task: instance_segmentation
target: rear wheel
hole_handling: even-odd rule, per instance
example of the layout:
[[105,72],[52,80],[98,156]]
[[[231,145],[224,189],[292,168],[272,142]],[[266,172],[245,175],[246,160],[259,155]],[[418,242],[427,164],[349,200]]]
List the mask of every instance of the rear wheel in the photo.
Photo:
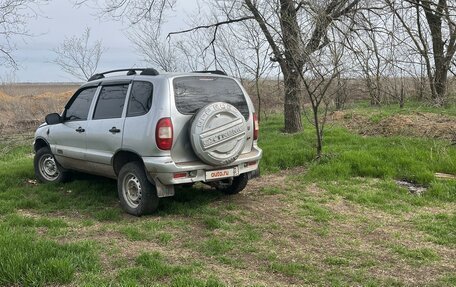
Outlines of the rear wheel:
[[64,182],[68,177],[68,172],[63,169],[58,163],[55,159],[49,147],[41,147],[36,153],[34,159],[34,169],[36,178],[41,182]]
[[142,164],[138,162],[131,162],[124,165],[119,172],[118,181],[118,192],[121,205],[124,210],[128,213],[137,216],[153,213],[158,208],[159,198],[158,198],[155,186],[148,180]]
[[249,174],[245,173],[236,177],[211,183],[211,186],[215,187],[218,190],[228,195],[231,195],[236,194],[242,191],[246,186],[248,182],[248,175]]

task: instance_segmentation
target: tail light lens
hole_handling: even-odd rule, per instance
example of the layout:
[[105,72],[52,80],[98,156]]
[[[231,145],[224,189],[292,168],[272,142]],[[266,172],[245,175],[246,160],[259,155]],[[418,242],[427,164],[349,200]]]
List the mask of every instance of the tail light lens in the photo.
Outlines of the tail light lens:
[[256,113],[253,114],[254,128],[254,134],[253,136],[254,140],[257,140],[259,135],[259,125],[258,118]]
[[163,118],[158,121],[156,128],[156,133],[155,135],[157,147],[162,150],[170,150],[172,146],[173,140],[173,127],[172,122],[170,118]]

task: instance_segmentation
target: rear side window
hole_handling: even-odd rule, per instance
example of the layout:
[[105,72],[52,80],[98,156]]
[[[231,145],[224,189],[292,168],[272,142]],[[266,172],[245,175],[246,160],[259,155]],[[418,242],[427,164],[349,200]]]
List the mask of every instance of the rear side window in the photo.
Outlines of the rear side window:
[[100,119],[121,118],[128,89],[128,83],[123,85],[103,86],[99,95],[95,110],[93,119]]
[[96,91],[98,87],[91,87],[93,88],[88,88],[78,92],[76,97],[69,105],[65,113],[65,120],[70,121],[87,120],[89,109]]
[[129,101],[128,105],[127,116],[128,117],[140,116],[146,114],[150,109],[152,104],[153,90],[153,85],[149,82],[139,81],[135,81],[133,84]]
[[228,78],[205,76],[190,76],[186,77],[181,77],[174,79],[174,89],[176,106],[179,111],[184,114],[193,114],[201,108],[208,104],[215,102],[225,102],[230,104],[237,108],[246,119],[248,119],[249,113],[248,107],[243,93],[236,81]]

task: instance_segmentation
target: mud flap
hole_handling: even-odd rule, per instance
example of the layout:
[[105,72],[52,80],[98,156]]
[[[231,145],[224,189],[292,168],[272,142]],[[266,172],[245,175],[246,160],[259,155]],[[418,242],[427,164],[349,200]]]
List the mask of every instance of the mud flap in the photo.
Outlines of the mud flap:
[[156,177],[154,180],[154,184],[156,188],[157,192],[157,196],[160,198],[166,197],[170,197],[175,195],[174,185],[165,185],[160,182]]
[[257,169],[248,173],[248,178],[249,180],[252,179],[260,177],[260,171],[259,166]]

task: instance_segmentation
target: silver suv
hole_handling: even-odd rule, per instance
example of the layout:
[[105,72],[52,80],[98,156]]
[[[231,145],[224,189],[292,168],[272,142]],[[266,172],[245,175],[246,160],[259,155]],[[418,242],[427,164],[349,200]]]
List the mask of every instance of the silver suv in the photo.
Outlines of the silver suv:
[[[82,85],[70,99],[61,115],[55,113],[47,115],[44,123],[36,130],[34,145],[35,154],[34,163],[36,178],[43,182],[62,182],[68,178],[68,172],[72,170],[116,178],[120,203],[126,212],[138,216],[156,211],[160,197],[174,196],[175,185],[204,182],[228,194],[235,194],[244,189],[249,179],[258,174],[258,165],[263,152],[257,145],[258,123],[252,102],[239,82],[219,71],[209,71],[180,74],[159,74],[155,69],[127,69],[110,71],[92,76],[86,84]],[[113,72],[124,75],[104,77]]]

